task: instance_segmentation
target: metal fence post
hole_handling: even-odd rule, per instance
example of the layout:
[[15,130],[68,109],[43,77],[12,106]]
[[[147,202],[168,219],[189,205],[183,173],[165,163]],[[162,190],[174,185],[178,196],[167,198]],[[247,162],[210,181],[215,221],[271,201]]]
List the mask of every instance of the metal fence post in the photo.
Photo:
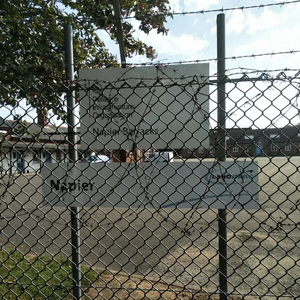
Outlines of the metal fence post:
[[[220,161],[226,161],[226,93],[225,74],[226,70],[225,61],[225,14],[218,14],[217,17],[217,79],[218,92],[217,90],[218,98],[218,133],[217,140],[218,148],[217,159]],[[219,242],[219,274],[220,296],[220,300],[224,300],[227,299],[228,288],[227,281],[227,214],[226,209],[218,209],[218,220]]]
[[[119,45],[120,56],[121,60],[121,66],[122,68],[126,68],[126,59],[124,42],[123,35],[123,30],[122,26],[120,8],[119,2],[118,0],[114,0],[112,1],[115,18],[115,23],[117,30],[117,41]],[[119,157],[120,162],[126,162],[126,159],[127,155],[126,150],[122,149],[118,149],[119,155],[120,153],[120,159]]]
[[119,0],[113,0],[114,13],[115,13],[116,20],[117,34],[117,38],[119,45],[120,54],[121,60],[121,64],[122,68],[126,68],[126,62],[125,49],[123,35],[123,29],[122,27],[120,9]]
[[[77,300],[81,299],[82,294],[81,285],[80,257],[80,224],[79,207],[70,207],[71,215],[71,231],[72,253],[73,289],[73,297]],[[67,91],[67,113],[68,133],[69,161],[72,163],[76,162],[78,158],[77,155],[77,139],[75,127],[76,125],[74,112],[75,104],[75,98],[74,91],[72,89]],[[66,24],[64,28],[65,45],[65,56],[66,74],[67,78],[70,82],[74,82],[74,67],[73,50],[72,27],[70,24]]]

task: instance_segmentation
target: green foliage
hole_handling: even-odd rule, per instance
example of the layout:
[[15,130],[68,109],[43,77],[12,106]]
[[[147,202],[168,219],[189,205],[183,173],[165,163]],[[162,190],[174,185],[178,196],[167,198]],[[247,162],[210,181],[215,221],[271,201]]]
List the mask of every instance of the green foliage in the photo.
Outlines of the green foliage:
[[[14,106],[18,100],[26,98],[28,103],[37,108],[54,109],[56,114],[64,117],[64,111],[60,96],[65,91],[64,48],[64,38],[63,27],[66,22],[72,24],[74,33],[74,53],[75,69],[84,68],[105,68],[118,66],[116,57],[111,54],[97,34],[97,30],[105,30],[112,40],[117,40],[116,23],[111,0],[7,0],[0,3],[0,103]],[[139,21],[139,29],[147,33],[154,29],[158,33],[167,34],[168,30],[165,28],[166,18],[172,16],[168,0],[150,0],[144,1],[120,0],[124,40],[128,58],[135,54],[146,55],[150,60],[158,56],[154,48],[133,37],[133,27],[130,22],[132,17]]]
[[[63,299],[69,296],[72,292],[72,267],[71,262],[63,258],[53,257],[49,255],[35,256],[25,256],[22,252],[17,249],[10,249],[9,251],[1,250],[0,253],[0,294],[6,299],[20,299],[24,300],[31,299]],[[94,282],[99,278],[99,272],[98,272],[87,267],[82,267],[82,285],[89,285]]]

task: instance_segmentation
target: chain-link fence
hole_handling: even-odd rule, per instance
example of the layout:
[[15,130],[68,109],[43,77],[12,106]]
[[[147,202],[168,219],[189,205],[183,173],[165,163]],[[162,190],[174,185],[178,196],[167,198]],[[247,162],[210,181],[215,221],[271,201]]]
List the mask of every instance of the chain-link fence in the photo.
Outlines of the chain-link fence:
[[[47,108],[39,108],[39,115],[32,123],[25,118],[31,114],[31,108],[25,110],[23,115],[1,118],[1,277],[0,288],[3,299],[71,299],[74,283],[79,283],[84,299],[196,299],[217,298],[221,292],[219,284],[219,261],[221,250],[219,246],[218,210],[226,209],[227,218],[226,251],[228,296],[250,299],[299,298],[299,230],[298,225],[300,138],[298,119],[299,73],[285,70],[269,72],[230,70],[226,78],[226,129],[218,126],[217,79],[208,76],[208,65],[197,65],[164,66],[81,72],[77,82],[55,89],[48,85],[35,90],[35,97],[55,96],[64,108],[66,94],[72,94],[78,100],[73,111],[76,125],[71,131],[66,121],[62,126],[56,126]],[[70,162],[70,134],[76,134],[76,145],[71,145],[76,154],[76,162]],[[77,224],[71,223],[72,207],[79,207]],[[225,145],[227,158],[224,163],[220,158],[220,150]],[[73,245],[74,228],[80,239],[79,245]],[[80,265],[74,265],[74,251],[80,256]],[[74,268],[80,275],[80,281],[74,281]],[[32,97],[32,91],[24,91],[25,97]],[[224,142],[220,133],[225,131]],[[80,105],[80,117],[76,114]]]

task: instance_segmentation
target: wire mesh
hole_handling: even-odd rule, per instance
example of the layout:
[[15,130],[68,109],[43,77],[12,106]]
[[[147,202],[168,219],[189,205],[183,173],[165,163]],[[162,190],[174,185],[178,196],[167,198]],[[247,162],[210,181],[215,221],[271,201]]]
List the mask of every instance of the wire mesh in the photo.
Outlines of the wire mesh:
[[[72,278],[70,206],[80,205],[81,270],[83,296],[88,299],[196,299],[218,296],[220,292],[218,278],[218,207],[227,208],[228,250],[228,296],[237,297],[271,299],[299,297],[299,230],[298,225],[300,140],[298,99],[299,95],[299,74],[291,71],[266,72],[240,71],[229,72],[227,77],[226,146],[227,162],[223,165],[215,158],[220,146],[217,124],[217,88],[215,78],[196,73],[188,76],[170,65],[159,68],[160,73],[134,77],[130,72],[139,68],[128,68],[122,76],[112,80],[86,79],[54,89],[47,85],[35,90],[35,95],[43,97],[46,90],[52,90],[61,106],[65,108],[65,92],[70,89],[75,92],[81,112],[76,125],[78,162],[71,164],[68,160],[68,134],[67,123],[56,127],[48,109],[38,109],[41,114],[30,122],[31,109],[25,109],[21,115],[15,116],[13,109],[7,119],[0,118],[1,140],[1,277],[0,288],[4,299],[64,299],[72,296]],[[160,123],[159,131],[147,134],[142,122],[155,127]],[[248,166],[256,166],[258,174],[247,171]],[[92,129],[95,124],[103,129],[103,134]],[[23,97],[30,100],[31,94],[25,89]],[[148,115],[157,115],[157,121],[153,123]],[[141,119],[138,123],[131,117],[134,113]],[[231,167],[237,165],[238,173]],[[11,85],[12,90],[20,87]],[[88,117],[91,123],[84,123]],[[176,129],[179,122],[182,129]]]

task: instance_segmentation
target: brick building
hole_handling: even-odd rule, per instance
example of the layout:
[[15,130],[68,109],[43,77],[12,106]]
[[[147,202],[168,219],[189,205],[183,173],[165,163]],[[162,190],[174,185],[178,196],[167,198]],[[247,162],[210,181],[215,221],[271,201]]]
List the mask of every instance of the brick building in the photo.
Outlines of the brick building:
[[[300,129],[297,127],[288,126],[283,128],[269,128],[263,129],[241,128],[226,129],[226,141],[227,157],[244,157],[251,156],[249,157],[262,156],[291,156],[300,155]],[[210,135],[210,145],[209,149],[200,146],[198,149],[183,149],[182,154],[183,158],[194,157],[204,158],[209,157],[215,157],[218,146],[217,130],[211,130]]]

